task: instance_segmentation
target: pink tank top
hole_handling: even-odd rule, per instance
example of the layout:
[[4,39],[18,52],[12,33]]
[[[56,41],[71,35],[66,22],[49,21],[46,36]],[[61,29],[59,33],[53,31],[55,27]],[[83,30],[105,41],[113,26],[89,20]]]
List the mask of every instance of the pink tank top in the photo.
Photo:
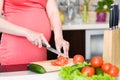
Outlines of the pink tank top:
[[[45,9],[47,1],[48,0],[4,0],[4,4],[3,8],[5,17],[5,19],[12,23],[32,30],[35,31],[42,33],[43,33],[47,40],[49,41],[49,40],[51,36],[51,28],[49,20]],[[37,61],[45,60],[47,59],[47,55],[46,50],[44,47],[40,48],[34,45],[30,42],[24,37],[21,37],[8,34],[3,33],[0,46],[0,63],[3,65],[5,65],[22,64]]]

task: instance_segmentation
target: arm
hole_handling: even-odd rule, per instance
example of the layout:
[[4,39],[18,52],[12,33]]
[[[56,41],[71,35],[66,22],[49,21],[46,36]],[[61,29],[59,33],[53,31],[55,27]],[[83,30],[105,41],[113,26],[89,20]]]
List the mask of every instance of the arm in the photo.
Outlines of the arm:
[[59,37],[63,38],[62,31],[62,26],[60,18],[59,13],[56,2],[56,0],[48,0],[46,8],[49,18],[51,22],[52,28],[53,28],[55,37]]
[[[7,21],[2,18],[1,19],[1,14],[0,16],[0,32],[2,32],[15,35],[20,36],[21,36],[25,37],[27,30],[28,29],[22,28],[20,27],[11,23]],[[3,3],[4,0],[0,0],[0,14],[2,13]]]
[[[43,42],[47,44],[47,46],[51,46],[49,44],[42,33],[35,32],[30,30],[17,25],[13,24],[2,18],[1,19],[1,15],[0,16],[0,32],[1,32],[13,35],[17,36],[21,36],[26,38],[32,43],[40,47],[42,46],[41,42]],[[4,0],[0,0],[0,14],[2,13],[3,3]]]
[[46,7],[46,10],[51,23],[52,28],[53,28],[55,39],[55,44],[58,51],[60,51],[63,46],[64,53],[68,54],[69,47],[69,43],[63,39],[62,29],[62,25],[61,22],[58,8],[56,2],[56,0],[48,0]]

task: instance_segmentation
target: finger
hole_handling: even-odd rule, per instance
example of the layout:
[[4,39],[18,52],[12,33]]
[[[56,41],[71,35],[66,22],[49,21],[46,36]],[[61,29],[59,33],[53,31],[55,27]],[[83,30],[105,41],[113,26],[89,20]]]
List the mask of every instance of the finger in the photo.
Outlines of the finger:
[[40,38],[38,40],[38,47],[41,48],[42,46],[42,42]]
[[68,42],[64,44],[63,45],[63,50],[67,57],[68,55],[69,57],[69,43]]
[[50,45],[44,36],[41,36],[42,42],[46,44],[48,48],[49,46],[50,48]]
[[[59,52],[61,52],[61,48],[62,48],[60,45],[56,44],[55,47],[56,45],[56,50]],[[60,56],[59,54],[58,56]]]
[[68,56],[68,49],[67,48],[63,46],[63,50],[65,55]]
[[60,45],[56,45],[56,47],[57,51],[61,52],[61,48],[62,48]]
[[34,42],[34,46],[35,44],[37,47],[38,43],[38,40],[35,40]]

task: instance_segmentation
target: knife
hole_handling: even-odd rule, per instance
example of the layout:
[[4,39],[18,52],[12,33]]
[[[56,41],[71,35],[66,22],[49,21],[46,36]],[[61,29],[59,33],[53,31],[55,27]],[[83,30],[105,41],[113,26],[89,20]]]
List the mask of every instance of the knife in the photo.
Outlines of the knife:
[[115,18],[116,20],[116,13],[115,4],[113,4],[111,5],[110,16],[110,20],[109,24],[112,24],[110,25],[111,29],[116,29],[115,20],[116,22]]
[[69,57],[63,53],[62,53],[51,47],[47,47],[45,43],[42,43],[42,46],[46,47],[48,51],[50,51],[58,55],[64,56],[65,57]]
[[113,14],[112,12],[113,19],[112,17],[113,21],[113,28],[118,28],[119,18],[119,6],[116,2],[116,4],[112,4],[111,7],[113,10]]
[[111,8],[110,11],[109,22],[109,26],[110,30],[113,30],[113,24],[114,26],[113,20],[114,16],[113,15],[114,10],[113,12],[113,8]]
[[117,4],[114,6],[115,10],[115,24],[116,28],[118,28],[119,20],[119,5]]

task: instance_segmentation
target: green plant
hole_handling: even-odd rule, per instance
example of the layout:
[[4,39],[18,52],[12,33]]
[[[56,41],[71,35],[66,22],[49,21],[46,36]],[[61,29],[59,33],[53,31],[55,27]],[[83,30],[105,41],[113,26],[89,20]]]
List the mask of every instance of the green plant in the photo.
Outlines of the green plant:
[[110,7],[112,3],[113,4],[114,1],[112,0],[101,0],[103,1],[98,1],[96,11],[99,12],[103,12],[110,11]]

